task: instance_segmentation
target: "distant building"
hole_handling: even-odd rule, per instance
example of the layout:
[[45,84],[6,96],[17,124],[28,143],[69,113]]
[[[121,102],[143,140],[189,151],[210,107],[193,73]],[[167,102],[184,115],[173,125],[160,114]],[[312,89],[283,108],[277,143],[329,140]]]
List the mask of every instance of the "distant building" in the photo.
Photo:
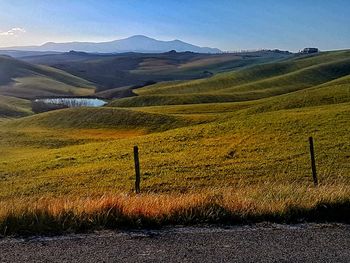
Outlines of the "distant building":
[[309,54],[314,53],[318,53],[319,51],[319,49],[317,48],[304,48],[304,49],[300,51],[300,53]]

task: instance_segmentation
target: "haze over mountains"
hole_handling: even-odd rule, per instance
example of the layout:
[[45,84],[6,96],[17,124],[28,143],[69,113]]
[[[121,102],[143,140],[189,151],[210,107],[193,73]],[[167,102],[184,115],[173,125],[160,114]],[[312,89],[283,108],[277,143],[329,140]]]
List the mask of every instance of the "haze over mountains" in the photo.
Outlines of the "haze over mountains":
[[123,39],[106,42],[95,43],[93,42],[77,42],[59,43],[49,42],[39,46],[23,46],[0,48],[0,50],[8,50],[31,51],[44,51],[67,52],[71,50],[95,53],[119,53],[128,52],[151,53],[161,53],[173,50],[180,52],[188,51],[200,53],[222,53],[221,49],[206,47],[201,47],[184,42],[179,40],[165,41],[158,40],[141,35],[136,35],[131,37]]

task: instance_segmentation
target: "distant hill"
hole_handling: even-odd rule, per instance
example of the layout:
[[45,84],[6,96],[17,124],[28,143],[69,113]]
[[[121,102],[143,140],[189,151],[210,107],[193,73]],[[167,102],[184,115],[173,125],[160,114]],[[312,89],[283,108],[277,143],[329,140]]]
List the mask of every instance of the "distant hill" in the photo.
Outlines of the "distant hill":
[[71,50],[88,52],[93,53],[119,53],[128,52],[151,53],[161,53],[173,50],[180,52],[188,51],[200,53],[222,53],[221,49],[197,46],[179,40],[165,41],[158,40],[141,35],[136,35],[131,37],[113,41],[96,43],[90,42],[77,42],[59,43],[49,42],[39,46],[30,46],[18,47],[2,48],[2,50],[32,51],[44,51],[67,52]]
[[[325,52],[314,55],[306,55],[300,54],[281,61],[257,65],[239,70],[218,74],[210,78],[188,81],[181,81],[155,84],[133,91],[140,96],[115,100],[109,105],[120,107],[171,105],[249,101],[273,97],[280,95],[292,94],[282,101],[283,107],[294,107],[294,105],[322,105],[331,101],[349,101],[350,50],[344,50],[342,51]],[[272,101],[264,108],[277,108],[277,103]],[[307,98],[311,93],[314,101],[307,101]]]
[[[290,54],[284,54],[268,51],[253,52],[233,54],[226,53],[216,54],[207,54],[191,52],[179,52],[173,51],[162,53],[140,53],[100,54],[71,51],[64,53],[25,57],[21,58],[27,62],[39,65],[45,65],[59,69],[92,82],[97,85],[98,91],[120,88],[128,86],[140,86],[154,82],[180,80],[186,80],[211,77],[214,74],[225,71],[234,70],[248,66],[258,64],[284,59],[293,55]],[[113,92],[113,97],[119,97],[119,90],[117,95]]]
[[41,51],[30,51],[12,50],[1,50],[0,48],[0,55],[5,55],[10,56],[14,58],[21,58],[31,56],[47,55],[58,54],[61,52],[47,51],[49,52]]
[[77,96],[79,95],[84,96],[94,94],[95,88],[93,84],[83,79],[57,69],[46,66],[35,65],[6,56],[0,56],[0,95],[28,99],[45,96],[62,96],[73,95]]
[[29,100],[21,99],[13,97],[9,97],[0,95],[0,119],[4,117],[21,117],[33,114],[31,107],[31,103]]

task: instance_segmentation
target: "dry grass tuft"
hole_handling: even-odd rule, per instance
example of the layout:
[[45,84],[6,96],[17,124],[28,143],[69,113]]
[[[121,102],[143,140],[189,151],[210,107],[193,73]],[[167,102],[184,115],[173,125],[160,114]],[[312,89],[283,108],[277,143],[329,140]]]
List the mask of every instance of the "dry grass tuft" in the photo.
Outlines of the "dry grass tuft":
[[350,222],[350,186],[323,185],[317,188],[311,188],[296,184],[280,185],[262,184],[234,189],[228,188],[207,189],[200,192],[181,194],[155,194],[149,193],[138,195],[121,193],[112,195],[108,194],[98,197],[87,197],[83,198],[71,197],[47,198],[20,198],[0,203],[0,230],[2,235],[25,234],[79,232],[100,229],[110,229],[130,227],[158,227],[167,225],[218,224],[231,224],[248,223],[265,221],[289,223],[307,221],[315,221]]

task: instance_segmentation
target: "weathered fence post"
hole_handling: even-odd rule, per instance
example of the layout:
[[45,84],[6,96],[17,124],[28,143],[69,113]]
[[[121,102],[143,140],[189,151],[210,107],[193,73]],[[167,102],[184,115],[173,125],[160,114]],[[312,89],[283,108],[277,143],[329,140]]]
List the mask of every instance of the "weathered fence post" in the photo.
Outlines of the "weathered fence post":
[[138,146],[134,146],[134,154],[135,170],[135,176],[136,174],[135,183],[135,191],[138,195],[140,192],[140,168],[138,152]]
[[315,155],[314,150],[313,138],[311,137],[309,137],[310,152],[311,162],[312,174],[315,187],[316,186],[318,186],[318,181],[316,169]]

